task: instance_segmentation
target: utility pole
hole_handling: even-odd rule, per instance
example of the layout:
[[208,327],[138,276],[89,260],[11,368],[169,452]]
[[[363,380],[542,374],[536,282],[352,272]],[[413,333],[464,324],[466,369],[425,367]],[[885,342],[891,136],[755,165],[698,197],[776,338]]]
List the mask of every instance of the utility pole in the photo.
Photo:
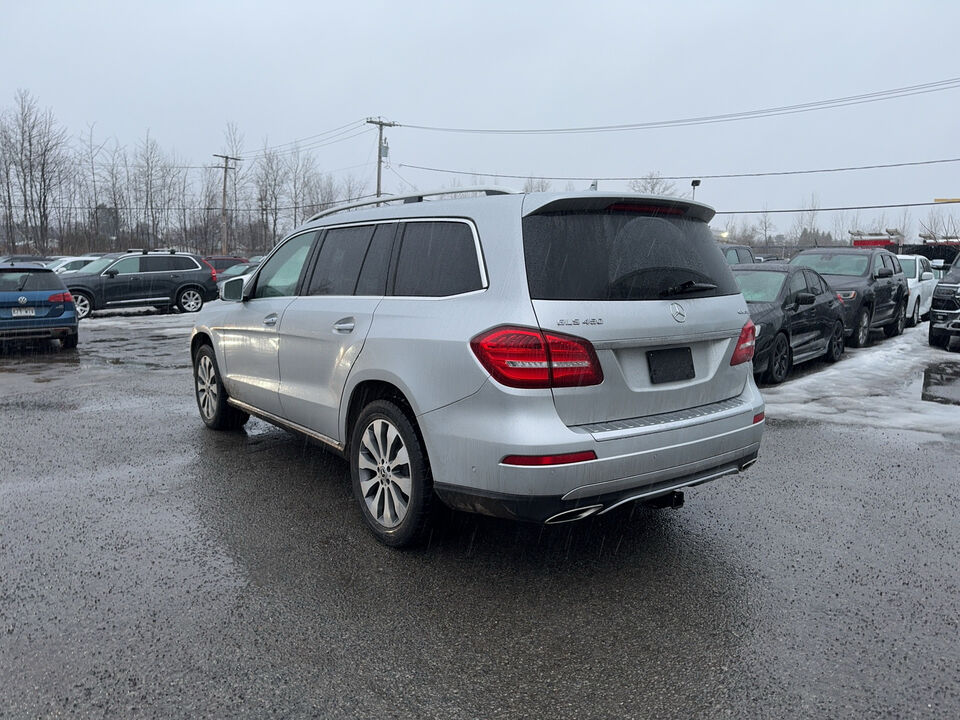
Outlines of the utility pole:
[[227,211],[227,171],[230,169],[237,169],[228,167],[228,161],[232,160],[239,163],[241,159],[224,155],[215,154],[212,156],[223,159],[223,181],[221,222],[222,230],[222,246],[221,251],[224,256],[228,253]]
[[377,170],[376,197],[380,198],[381,194],[382,163],[384,154],[383,127],[395,127],[400,124],[395,122],[384,121],[380,116],[375,119],[371,118],[367,118],[366,123],[378,126],[378,159]]

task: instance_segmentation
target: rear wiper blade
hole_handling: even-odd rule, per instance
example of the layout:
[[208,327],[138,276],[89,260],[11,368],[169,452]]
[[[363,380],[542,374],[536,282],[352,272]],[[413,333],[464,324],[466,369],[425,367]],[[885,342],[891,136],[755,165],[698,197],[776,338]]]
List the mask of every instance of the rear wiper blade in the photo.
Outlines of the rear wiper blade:
[[693,280],[689,280],[659,292],[661,297],[665,297],[683,294],[714,290],[717,289],[717,285],[709,282],[701,282]]

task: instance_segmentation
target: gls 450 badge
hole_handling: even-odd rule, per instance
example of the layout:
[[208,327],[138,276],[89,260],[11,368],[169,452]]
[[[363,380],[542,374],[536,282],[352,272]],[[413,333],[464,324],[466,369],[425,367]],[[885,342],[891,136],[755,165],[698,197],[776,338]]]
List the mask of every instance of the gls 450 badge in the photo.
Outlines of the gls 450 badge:
[[604,323],[603,318],[589,318],[579,319],[573,318],[575,319],[561,319],[557,321],[557,326],[569,326],[592,325],[603,325]]

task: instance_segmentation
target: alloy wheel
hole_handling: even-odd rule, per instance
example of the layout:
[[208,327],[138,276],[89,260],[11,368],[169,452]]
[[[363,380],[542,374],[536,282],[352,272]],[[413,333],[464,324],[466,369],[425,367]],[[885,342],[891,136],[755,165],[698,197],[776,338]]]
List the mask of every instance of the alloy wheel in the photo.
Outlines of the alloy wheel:
[[198,402],[205,419],[210,420],[214,417],[217,409],[217,402],[219,398],[219,390],[216,370],[210,357],[206,355],[201,355],[197,364],[196,381]]
[[91,313],[91,304],[90,300],[86,295],[78,293],[79,294],[74,295],[74,301],[75,309],[78,319],[86,318]]
[[869,338],[870,326],[869,315],[865,312],[861,312],[859,319],[857,330],[857,335],[858,345],[861,347],[866,344]]
[[406,446],[399,431],[388,419],[376,418],[365,428],[357,451],[359,455],[360,491],[371,517],[384,528],[392,528],[398,526],[406,516],[412,491],[411,467]]
[[203,301],[198,291],[194,290],[185,290],[180,296],[180,301],[179,303],[182,309],[187,312],[196,312],[202,307]]

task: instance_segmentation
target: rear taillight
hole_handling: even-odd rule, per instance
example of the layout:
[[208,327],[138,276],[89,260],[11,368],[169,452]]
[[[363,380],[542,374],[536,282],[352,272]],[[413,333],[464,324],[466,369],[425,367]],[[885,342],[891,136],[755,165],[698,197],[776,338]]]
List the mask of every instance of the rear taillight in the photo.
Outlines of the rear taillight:
[[730,364],[732,366],[751,361],[754,355],[755,343],[755,326],[752,320],[748,320],[741,330]]
[[838,300],[839,300],[841,304],[845,304],[843,296],[839,293],[836,293],[836,296]]
[[211,274],[211,279],[213,283],[217,283],[217,272],[214,266],[210,263],[203,259],[200,261],[209,266]]
[[598,459],[594,450],[586,451],[555,455],[537,455],[533,456],[523,455],[512,455],[504,457],[501,464],[519,466],[544,466],[579,463]]
[[498,327],[472,338],[470,345],[475,355],[486,370],[499,382],[510,387],[525,388],[574,387],[600,384],[603,380],[603,374],[595,350],[590,342],[581,338],[519,327]]
[[73,302],[73,297],[70,292],[62,292],[64,293],[59,293],[49,296],[47,301],[50,303],[62,303]]

